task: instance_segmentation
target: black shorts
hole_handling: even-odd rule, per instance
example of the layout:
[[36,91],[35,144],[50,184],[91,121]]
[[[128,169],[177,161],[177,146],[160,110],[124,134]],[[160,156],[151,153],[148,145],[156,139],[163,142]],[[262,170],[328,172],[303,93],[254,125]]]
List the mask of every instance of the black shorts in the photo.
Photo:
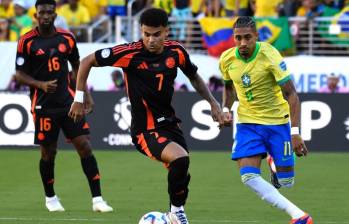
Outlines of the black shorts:
[[41,112],[34,115],[35,128],[35,132],[34,143],[39,145],[44,144],[56,142],[58,141],[59,132],[61,128],[66,138],[70,140],[82,135],[89,135],[89,126],[84,117],[80,122],[75,123],[73,119],[68,116],[68,112],[51,113],[45,113]]
[[169,143],[174,142],[178,144],[184,148],[188,153],[187,145],[183,133],[179,127],[177,123],[169,125],[163,126],[152,130],[141,132],[136,135],[132,135],[132,140],[135,145],[137,150],[151,158],[161,160],[161,154],[164,149]]

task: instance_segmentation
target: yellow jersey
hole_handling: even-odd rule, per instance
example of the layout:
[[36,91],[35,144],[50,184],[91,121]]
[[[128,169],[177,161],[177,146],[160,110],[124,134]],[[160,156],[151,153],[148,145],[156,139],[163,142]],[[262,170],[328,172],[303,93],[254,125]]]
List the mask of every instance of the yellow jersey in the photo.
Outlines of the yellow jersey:
[[232,82],[235,88],[239,100],[238,115],[238,123],[251,123],[269,125],[286,124],[289,120],[290,113],[288,102],[284,99],[280,86],[290,80],[290,74],[283,59],[278,50],[268,43],[264,42],[257,42],[252,57],[246,60],[241,57],[236,46],[225,51],[221,56],[219,61],[219,65],[223,78],[225,82]]
[[[108,3],[108,1],[106,0],[80,0],[79,3],[86,7],[88,10],[90,14],[91,18],[93,18],[101,13],[100,12],[100,11],[102,7],[107,7]],[[105,12],[104,14],[106,14]]]
[[[236,9],[236,0],[226,0],[225,7],[225,9],[231,10],[232,11]],[[242,9],[244,9],[248,8],[248,0],[240,0],[239,4],[239,8]]]
[[256,10],[254,16],[257,17],[273,17],[278,16],[278,12],[277,9],[279,4],[282,3],[282,0],[256,0],[255,5],[256,3]]
[[153,5],[154,8],[160,8],[164,10],[169,14],[170,14],[172,9],[173,9],[174,5],[172,0],[154,0]]
[[62,6],[57,10],[57,14],[64,17],[65,18],[68,25],[71,26],[78,26],[86,24],[90,22],[91,20],[89,12],[86,7],[82,5],[79,3],[76,11],[72,11],[69,6],[69,4],[65,4]]
[[7,19],[15,16],[14,5],[15,4],[11,3],[8,8],[9,9],[6,9],[2,6],[0,6],[0,18],[5,18]]

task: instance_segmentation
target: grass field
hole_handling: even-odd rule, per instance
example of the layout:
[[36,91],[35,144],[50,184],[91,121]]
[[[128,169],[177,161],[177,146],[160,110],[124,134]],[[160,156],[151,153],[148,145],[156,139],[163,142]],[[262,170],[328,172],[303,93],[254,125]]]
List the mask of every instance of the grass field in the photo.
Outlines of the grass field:
[[[124,152],[94,151],[99,163],[102,178],[103,196],[115,209],[115,213],[105,214],[96,214],[91,211],[91,201],[87,183],[80,166],[80,162],[76,153],[72,151],[60,151],[57,157],[56,166],[56,191],[66,209],[65,213],[49,213],[44,206],[44,197],[38,170],[39,151],[33,150],[0,150],[0,223],[51,224],[72,223],[137,224],[140,217],[145,213],[152,210],[167,211],[168,201],[166,181],[166,171],[160,163],[148,159],[136,152]],[[235,163],[231,161],[229,152],[192,152],[191,157],[191,168],[192,180],[190,186],[190,196],[185,208],[191,224],[222,224],[229,223],[286,224],[290,218],[283,212],[271,207],[261,200],[252,192],[241,184]],[[349,223],[349,181],[348,172],[349,154],[321,153],[313,153],[306,158],[297,160],[296,177],[296,186],[292,189],[281,190],[283,194],[302,208],[311,213],[317,224],[340,224]],[[267,171],[263,175],[267,177]]]

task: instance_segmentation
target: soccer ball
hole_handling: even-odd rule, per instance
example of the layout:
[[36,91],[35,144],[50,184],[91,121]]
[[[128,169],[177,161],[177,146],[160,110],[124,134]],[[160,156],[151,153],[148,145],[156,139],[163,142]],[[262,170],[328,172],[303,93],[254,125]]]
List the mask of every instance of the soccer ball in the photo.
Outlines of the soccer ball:
[[139,220],[139,224],[170,224],[170,222],[167,217],[166,214],[160,212],[154,211],[150,212],[149,212],[142,216],[143,217]]

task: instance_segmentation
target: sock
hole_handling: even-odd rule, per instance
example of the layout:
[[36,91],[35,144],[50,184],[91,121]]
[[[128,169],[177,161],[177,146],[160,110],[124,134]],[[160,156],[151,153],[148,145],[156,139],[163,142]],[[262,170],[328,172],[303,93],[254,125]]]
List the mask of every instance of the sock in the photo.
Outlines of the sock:
[[267,202],[273,206],[287,212],[292,218],[292,219],[296,219],[300,218],[305,215],[305,212],[300,209],[286,198],[280,194],[278,190],[274,188],[271,184],[264,180],[260,175],[260,169],[253,167],[242,167],[240,171],[242,178],[243,183],[257,193],[259,197]]
[[100,196],[96,196],[98,197],[93,197],[92,199],[92,203],[97,203],[103,201],[104,201],[102,197]]
[[171,205],[173,205],[177,207],[184,206],[188,195],[189,190],[188,187],[190,179],[190,175],[188,174],[189,162],[189,157],[181,157],[171,162],[169,167],[168,180],[168,192],[170,196],[170,201]]
[[171,204],[171,209],[169,210],[173,213],[180,211],[184,211],[184,206],[182,206],[178,207]]
[[44,189],[46,197],[51,197],[55,196],[54,187],[53,188],[54,182],[54,161],[45,161],[42,159],[40,159],[39,166],[40,173]]
[[96,197],[101,196],[100,179],[98,167],[97,162],[94,156],[95,155],[92,155],[85,158],[81,158],[81,164],[84,172],[88,180],[89,185],[92,196],[92,197]]

